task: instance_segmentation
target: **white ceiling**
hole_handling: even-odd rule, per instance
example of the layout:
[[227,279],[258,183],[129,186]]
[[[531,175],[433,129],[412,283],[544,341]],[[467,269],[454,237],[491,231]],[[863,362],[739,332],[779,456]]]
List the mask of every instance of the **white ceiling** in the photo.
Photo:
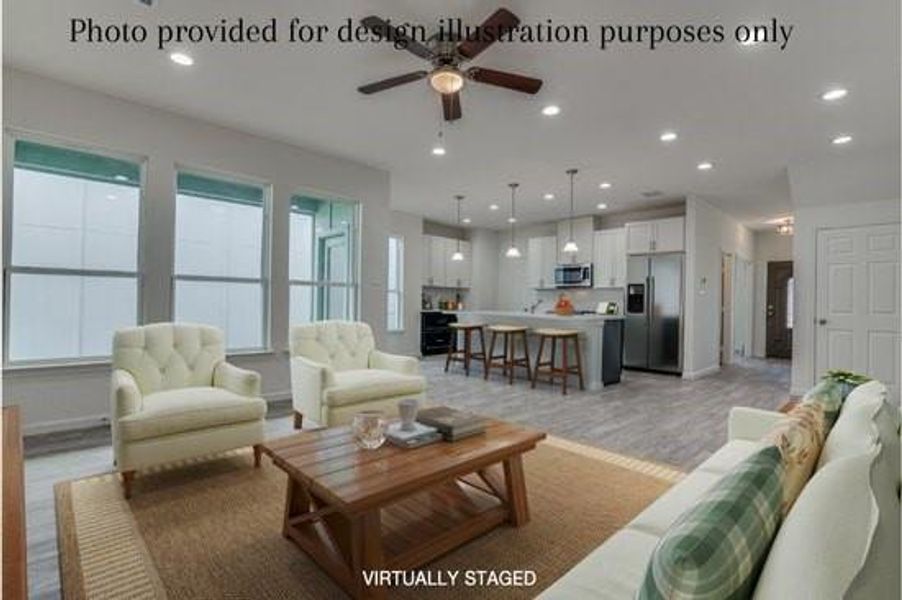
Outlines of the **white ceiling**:
[[[899,146],[900,66],[899,3],[885,0],[769,0],[694,0],[676,3],[656,0],[565,1],[513,0],[505,4],[526,23],[550,18],[563,23],[609,23],[723,23],[729,31],[734,25],[777,17],[796,28],[785,52],[768,45],[745,47],[734,43],[649,50],[630,48],[601,52],[594,46],[495,44],[472,63],[541,77],[546,84],[536,97],[471,83],[463,91],[464,119],[446,128],[447,155],[439,159],[429,154],[440,124],[440,103],[424,81],[371,96],[356,93],[357,85],[424,67],[424,61],[388,45],[328,44],[307,46],[265,45],[238,48],[218,45],[180,46],[196,59],[193,68],[178,68],[153,46],[71,45],[67,39],[68,18],[92,16],[103,23],[216,22],[221,16],[258,21],[277,16],[284,26],[293,16],[338,27],[346,17],[360,18],[369,14],[427,24],[452,15],[477,24],[500,5],[495,2],[418,0],[329,2],[218,0],[160,0],[149,10],[133,0],[7,0],[4,4],[4,60],[6,64],[231,127],[353,159],[391,171],[394,207],[446,222],[454,220],[453,193],[466,194],[465,213],[475,226],[504,227],[509,203],[508,181],[520,181],[518,211],[523,222],[560,218],[567,213],[567,167],[578,167],[577,212],[588,215],[603,201],[615,212],[659,202],[641,199],[642,191],[657,190],[672,198],[697,193],[754,226],[790,210],[787,164],[823,155],[866,153]],[[818,94],[836,84],[850,89],[849,97],[830,106],[820,101]],[[851,133],[856,139],[846,147],[832,147],[829,140],[838,133]],[[563,110],[557,118],[541,117],[540,107],[553,101]],[[679,141],[665,146],[657,138],[665,128],[679,131]],[[713,160],[716,168],[702,174],[694,166],[701,160]],[[614,183],[609,191],[597,189],[603,179]],[[554,192],[556,201],[542,200],[543,192]],[[494,200],[503,207],[495,213],[487,208]]]

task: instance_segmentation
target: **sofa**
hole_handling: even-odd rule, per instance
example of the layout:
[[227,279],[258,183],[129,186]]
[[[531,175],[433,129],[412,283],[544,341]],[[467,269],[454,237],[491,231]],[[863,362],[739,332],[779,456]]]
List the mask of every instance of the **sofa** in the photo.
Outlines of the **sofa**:
[[329,427],[349,423],[355,413],[365,410],[379,410],[389,416],[396,415],[398,399],[407,398],[421,398],[426,388],[426,379],[420,375],[419,360],[413,357],[395,355],[377,350],[371,328],[366,323],[341,321],[324,321],[291,327],[290,334],[290,353],[292,400],[295,413],[295,428],[301,428],[304,418],[309,418],[321,426]]
[[[777,531],[756,584],[753,597],[760,600],[807,599],[887,600],[900,598],[899,570],[900,505],[899,424],[898,399],[888,403],[886,387],[875,381],[856,387],[849,395],[821,450],[816,469]],[[731,468],[762,447],[759,441],[786,414],[739,406],[730,412],[727,443],[541,594],[542,600],[633,599],[642,585],[649,561],[661,537],[682,514],[692,507]]]
[[223,332],[214,327],[192,324],[158,323],[115,331],[113,343],[111,390],[111,422],[114,462],[121,475],[126,498],[131,496],[131,483],[136,471],[157,465],[247,446],[254,447],[256,467],[260,462],[260,445],[264,439],[264,423],[267,407],[260,395],[261,377],[255,372],[239,368],[226,362]]

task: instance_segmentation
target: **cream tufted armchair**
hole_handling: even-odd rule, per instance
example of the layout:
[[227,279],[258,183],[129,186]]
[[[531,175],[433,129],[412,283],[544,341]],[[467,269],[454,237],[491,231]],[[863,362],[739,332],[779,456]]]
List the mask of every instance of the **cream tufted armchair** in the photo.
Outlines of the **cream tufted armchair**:
[[265,401],[260,396],[260,376],[255,372],[238,368],[226,362],[222,332],[214,327],[190,324],[160,323],[120,330],[115,333],[113,343],[111,405],[111,424],[115,465],[121,474],[126,498],[130,497],[132,479],[137,470],[155,465],[246,446],[254,446],[255,466],[260,466],[260,445],[264,438]]
[[324,426],[333,426],[348,423],[356,412],[363,410],[381,410],[388,414],[397,414],[397,401],[402,398],[420,397],[426,388],[426,381],[420,374],[419,362],[416,358],[389,354],[376,350],[371,328],[363,322],[325,321],[292,327],[290,334],[291,374],[295,427],[300,429],[304,415]]

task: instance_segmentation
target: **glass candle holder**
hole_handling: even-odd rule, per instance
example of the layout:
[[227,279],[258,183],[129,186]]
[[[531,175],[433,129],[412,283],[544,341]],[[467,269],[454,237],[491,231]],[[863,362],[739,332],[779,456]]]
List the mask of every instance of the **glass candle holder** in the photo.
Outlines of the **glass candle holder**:
[[353,430],[356,442],[361,448],[368,449],[376,449],[383,445],[385,441],[385,436],[386,422],[381,411],[363,411],[354,415],[353,422]]

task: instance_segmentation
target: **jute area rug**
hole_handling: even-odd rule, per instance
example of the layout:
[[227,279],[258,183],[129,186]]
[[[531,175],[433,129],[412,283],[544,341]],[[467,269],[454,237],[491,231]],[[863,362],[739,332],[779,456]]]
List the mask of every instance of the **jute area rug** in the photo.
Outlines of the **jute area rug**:
[[[238,451],[139,474],[131,501],[123,501],[118,480],[111,474],[58,483],[55,489],[62,587],[65,598],[272,599],[338,599],[346,596],[304,553],[280,534],[287,475],[265,459],[261,469],[252,468],[250,451]],[[524,458],[532,521],[522,528],[502,526],[422,568],[436,578],[449,571],[484,570],[535,570],[536,582],[532,587],[467,587],[391,588],[388,598],[531,598],[556,580],[684,475],[673,469],[551,437]]]

